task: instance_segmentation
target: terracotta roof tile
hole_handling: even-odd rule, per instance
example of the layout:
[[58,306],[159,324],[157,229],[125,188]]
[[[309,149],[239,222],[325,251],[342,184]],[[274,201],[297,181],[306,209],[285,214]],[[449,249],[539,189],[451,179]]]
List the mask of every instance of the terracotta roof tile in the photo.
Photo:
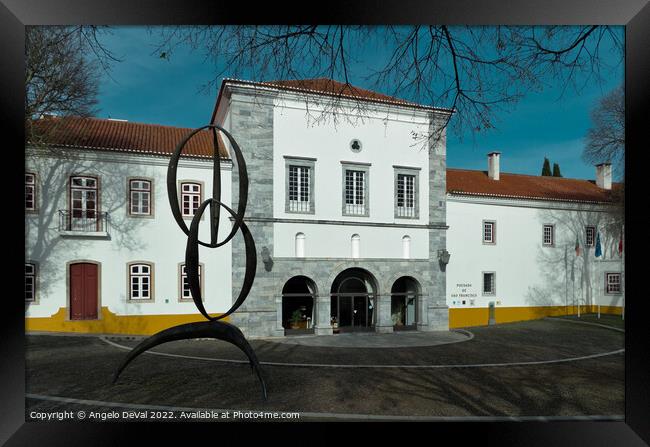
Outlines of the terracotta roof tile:
[[223,83],[237,83],[255,86],[262,86],[290,90],[321,94],[329,96],[337,96],[367,100],[411,107],[442,111],[451,113],[451,109],[438,108],[407,101],[402,99],[347,84],[327,78],[316,78],[312,79],[278,80],[259,82],[250,81],[235,79],[224,79]]
[[[53,145],[89,149],[164,155],[171,155],[179,141],[193,129],[93,118],[67,117],[63,118],[44,118],[34,122],[35,132],[47,132],[47,142]],[[622,192],[623,185],[615,182],[611,191],[599,188],[594,181],[576,179],[501,173],[498,181],[490,180],[486,171],[447,168],[447,192],[452,194],[568,201],[601,202],[610,202],[616,199],[617,194]],[[211,157],[213,152],[211,131],[203,130],[189,141],[184,151],[185,156],[204,157]],[[219,134],[219,144],[221,157],[228,158],[228,153]]]
[[[95,118],[65,117],[46,117],[33,122],[34,132],[45,137],[48,144],[67,147],[87,148],[92,149],[166,155],[171,155],[180,141],[193,129]],[[211,157],[213,153],[212,134],[208,129],[201,131],[188,141],[183,152],[184,156],[203,157]],[[222,158],[229,158],[220,133],[219,135],[219,151]]]
[[617,196],[622,190],[622,183],[613,183],[612,190],[606,190],[597,186],[594,181],[577,179],[504,173],[500,173],[499,181],[491,180],[486,171],[455,169],[447,168],[447,192],[452,194],[539,199],[567,201],[602,202],[610,202],[616,200]]

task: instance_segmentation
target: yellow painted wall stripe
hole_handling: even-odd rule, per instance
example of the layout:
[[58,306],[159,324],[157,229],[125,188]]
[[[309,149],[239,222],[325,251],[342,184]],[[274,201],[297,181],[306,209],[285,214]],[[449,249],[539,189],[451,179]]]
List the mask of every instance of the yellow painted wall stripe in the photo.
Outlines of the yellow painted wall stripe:
[[[530,320],[543,318],[549,316],[575,315],[578,311],[577,306],[533,306],[529,307],[495,307],[495,320],[496,324]],[[483,326],[488,324],[489,316],[489,312],[488,308],[449,308],[449,329],[474,326]],[[606,306],[601,306],[600,310],[601,314],[607,314],[622,315],[622,307]],[[580,307],[580,313],[597,313],[597,306],[593,305],[584,305]]]
[[[132,335],[150,335],[176,325],[193,322],[207,321],[201,314],[140,315],[118,315],[112,312],[106,307],[101,307],[101,318],[97,320],[70,320],[66,318],[66,308],[62,306],[57,313],[49,317],[37,318],[25,318],[25,332],[33,331],[56,332],[113,334]],[[221,314],[209,314],[216,317]],[[229,321],[227,317],[222,321]]]
[[[101,318],[97,320],[70,320],[66,318],[67,309],[62,306],[57,313],[49,317],[34,317],[25,319],[25,331],[111,334],[130,335],[150,335],[176,325],[193,322],[205,321],[204,317],[199,314],[141,315],[118,315],[112,312],[106,307],[101,308]],[[533,307],[495,307],[495,319],[497,324],[538,319],[548,316],[577,315],[577,306],[537,306]],[[488,324],[489,314],[488,308],[450,308],[449,313],[449,329],[476,326],[484,326]],[[606,306],[601,306],[601,314],[622,315],[622,307]],[[597,306],[583,306],[580,313],[597,313]],[[222,321],[229,321],[228,317]],[[211,314],[212,317],[220,314]]]

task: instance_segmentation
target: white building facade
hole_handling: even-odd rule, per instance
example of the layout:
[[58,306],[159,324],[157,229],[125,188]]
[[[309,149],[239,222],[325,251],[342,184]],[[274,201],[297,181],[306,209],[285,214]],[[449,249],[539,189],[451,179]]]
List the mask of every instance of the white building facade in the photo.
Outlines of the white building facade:
[[[621,314],[624,306],[624,261],[622,251],[622,208],[607,201],[612,185],[601,185],[583,180],[503,174],[492,179],[489,171],[490,159],[487,172],[455,170],[448,170],[448,248],[453,258],[447,269],[447,302],[450,308],[450,327],[457,327],[526,320],[546,316],[596,312]],[[600,243],[600,255],[596,256],[596,245]],[[489,159],[499,157],[499,153],[491,153]]]
[[[446,168],[446,140],[440,127],[450,115],[448,110],[424,107],[325,80],[267,83],[225,80],[211,120],[233,134],[245,157],[250,183],[245,219],[256,242],[258,261],[254,285],[244,305],[229,319],[250,336],[278,336],[295,333],[332,334],[345,331],[446,330],[450,327],[505,322],[567,312],[573,304],[609,306],[604,311],[617,311],[623,304],[623,268],[612,221],[605,171],[600,186],[571,183],[569,194],[596,194],[596,200],[586,201],[494,196],[481,183],[462,191],[463,173]],[[61,118],[46,147],[31,145],[26,149],[26,329],[36,331],[150,334],[178,323],[201,320],[182,275],[186,237],[172,218],[166,187],[167,164],[175,145],[191,130],[106,120]],[[200,248],[202,295],[209,314],[226,312],[241,289],[245,260],[243,239],[239,236],[218,249]],[[190,141],[178,167],[177,195],[188,224],[198,205],[212,196],[212,144],[207,130]],[[228,146],[220,142],[222,201],[236,209],[239,178],[228,157]],[[475,171],[495,184],[512,187],[511,174],[498,175],[498,158],[491,157],[489,172]],[[589,241],[575,228],[592,226],[601,239],[604,255],[596,259]],[[565,256],[573,274],[558,288],[558,258],[565,274]],[[231,223],[222,218],[220,234],[227,234]],[[583,250],[576,260],[576,234]],[[204,216],[201,234],[209,233]],[[456,178],[450,191],[448,175]]]

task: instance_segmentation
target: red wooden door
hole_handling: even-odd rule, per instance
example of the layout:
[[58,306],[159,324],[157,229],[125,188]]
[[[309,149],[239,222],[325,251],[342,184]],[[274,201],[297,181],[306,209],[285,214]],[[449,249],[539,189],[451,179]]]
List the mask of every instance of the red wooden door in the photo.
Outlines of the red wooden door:
[[70,318],[74,320],[83,319],[97,319],[98,295],[98,269],[97,264],[85,263],[70,264]]

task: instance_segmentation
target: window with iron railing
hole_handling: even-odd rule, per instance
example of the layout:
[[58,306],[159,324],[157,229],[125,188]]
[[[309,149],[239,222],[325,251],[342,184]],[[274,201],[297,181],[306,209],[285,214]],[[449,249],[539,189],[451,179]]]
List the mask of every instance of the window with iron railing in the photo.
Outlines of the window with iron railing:
[[25,301],[30,302],[36,301],[36,265],[32,263],[25,263]]
[[36,211],[36,178],[35,174],[29,173],[25,173],[25,209],[28,211]]
[[585,237],[586,243],[584,244],[588,247],[594,247],[595,245],[596,233],[596,228],[593,226],[586,226],[585,229]]
[[554,226],[552,225],[543,225],[543,245],[546,246],[553,246],[554,244]]
[[365,171],[349,170],[345,170],[345,213],[351,215],[366,215],[366,204],[365,202],[366,194]]
[[606,273],[606,294],[621,294],[621,273]]
[[496,289],[495,272],[483,272],[483,295],[496,295]]
[[397,217],[415,217],[416,213],[415,200],[415,175],[399,174],[397,176]]
[[289,211],[296,212],[310,212],[310,168],[306,166],[299,166],[291,165],[289,168]]
[[315,214],[314,180],[316,159],[308,157],[285,155],[285,213],[311,214]]

